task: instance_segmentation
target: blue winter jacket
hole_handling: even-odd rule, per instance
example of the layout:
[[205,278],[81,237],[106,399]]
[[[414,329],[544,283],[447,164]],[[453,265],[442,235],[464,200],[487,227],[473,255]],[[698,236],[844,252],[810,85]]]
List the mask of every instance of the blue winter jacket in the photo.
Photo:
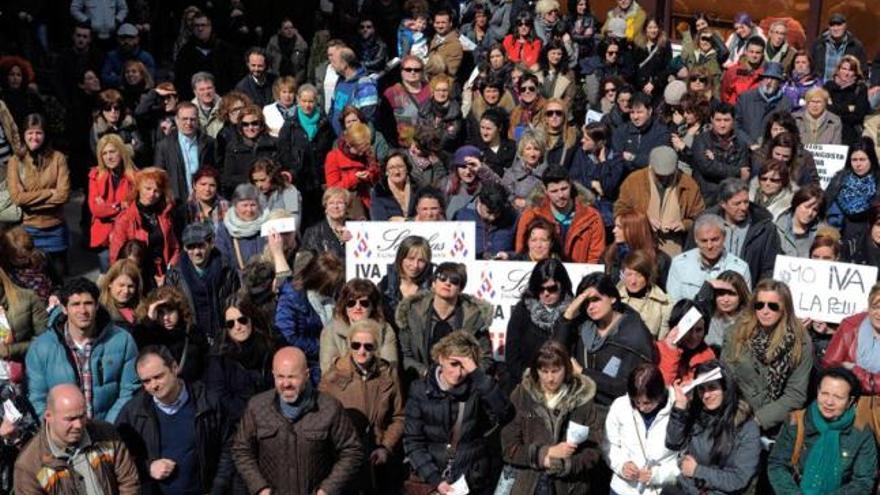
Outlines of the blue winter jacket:
[[515,239],[519,214],[515,213],[500,219],[496,225],[487,224],[477,213],[474,209],[464,208],[457,211],[454,219],[458,221],[473,221],[475,225],[475,233],[476,255],[477,259],[485,259],[501,252],[513,253],[515,249]]
[[[113,423],[122,408],[140,387],[135,367],[138,351],[132,336],[126,331],[112,323],[108,314],[99,309],[97,327],[102,329],[95,339],[91,356],[92,390],[92,406],[93,418]],[[63,333],[68,319],[63,315],[53,321],[48,329],[33,341],[26,356],[26,372],[28,384],[28,397],[38,417],[42,417],[46,407],[46,399],[50,389],[58,384],[71,383],[80,386],[81,380],[71,352],[66,345]]]
[[309,301],[305,290],[298,290],[288,281],[282,285],[278,295],[274,324],[277,332],[281,335],[286,344],[297,347],[305,353],[309,367],[312,384],[316,386],[320,381],[320,367],[319,352],[320,334],[324,326],[318,314],[313,308]]

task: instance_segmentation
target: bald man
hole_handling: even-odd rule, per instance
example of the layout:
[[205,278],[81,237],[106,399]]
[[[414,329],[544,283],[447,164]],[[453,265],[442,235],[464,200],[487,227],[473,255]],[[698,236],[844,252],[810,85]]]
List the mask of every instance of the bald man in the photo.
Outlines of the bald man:
[[112,424],[87,418],[85,397],[77,386],[72,384],[61,384],[50,389],[47,399],[43,425],[38,434],[26,446],[15,463],[14,488],[16,494],[73,493],[87,495],[133,495],[141,493],[136,466]]
[[339,401],[312,388],[305,354],[297,347],[284,347],[274,355],[272,371],[276,388],[256,395],[250,400],[233,441],[232,451],[236,466],[247,486],[249,493],[261,495],[312,495],[333,495],[345,493],[357,476],[364,459],[364,452],[357,433]]

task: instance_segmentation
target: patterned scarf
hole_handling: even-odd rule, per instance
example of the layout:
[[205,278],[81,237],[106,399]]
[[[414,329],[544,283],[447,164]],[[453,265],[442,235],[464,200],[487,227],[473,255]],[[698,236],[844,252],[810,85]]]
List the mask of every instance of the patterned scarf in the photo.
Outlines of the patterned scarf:
[[837,202],[843,212],[848,215],[863,213],[869,209],[870,203],[876,192],[876,183],[873,174],[868,174],[863,177],[859,177],[855,174],[851,172],[847,173],[837,197]]
[[566,296],[560,303],[552,307],[547,307],[540,303],[538,299],[525,297],[524,301],[526,308],[529,312],[531,321],[538,327],[545,331],[551,331],[559,318],[571,302],[571,298]]
[[771,332],[759,329],[752,337],[750,341],[750,349],[753,357],[768,369],[768,380],[767,387],[772,400],[777,400],[782,395],[785,384],[794,366],[791,350],[794,346],[794,332],[786,328],[782,344],[771,352],[769,348]]

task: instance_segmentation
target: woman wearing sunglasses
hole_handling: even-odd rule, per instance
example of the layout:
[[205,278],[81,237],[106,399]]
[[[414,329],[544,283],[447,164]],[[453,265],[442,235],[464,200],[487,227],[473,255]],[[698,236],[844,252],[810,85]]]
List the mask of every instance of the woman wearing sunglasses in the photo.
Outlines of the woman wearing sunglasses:
[[703,85],[702,93],[711,88],[711,96],[717,97],[721,79],[722,71],[718,56],[715,34],[707,30],[693,37],[685,25],[686,31],[680,32],[682,39],[681,60],[687,70],[688,81],[696,81]]
[[375,352],[375,356],[395,365],[398,361],[397,340],[395,332],[386,321],[381,306],[381,295],[376,285],[366,279],[352,279],[344,285],[337,300],[332,320],[322,330],[320,338],[320,364],[322,373],[327,373],[338,359],[348,353],[348,338],[352,325],[359,321],[370,320],[378,324],[378,329]]
[[542,41],[536,34],[534,30],[534,19],[532,14],[524,9],[518,14],[511,27],[511,32],[503,39],[502,44],[506,52],[508,60],[515,64],[521,64],[530,69],[536,67],[538,62],[542,47]]
[[105,134],[118,134],[129,148],[129,153],[136,154],[141,152],[144,146],[136,123],[133,117],[129,115],[122,94],[114,89],[108,89],[99,93],[96,103],[97,107],[94,112],[93,122],[89,138],[90,147],[93,154],[96,154],[96,144]]
[[502,383],[502,388],[509,393],[521,380],[526,369],[532,361],[541,345],[552,337],[554,326],[571,301],[572,283],[562,262],[557,259],[548,259],[538,262],[533,268],[526,287],[520,300],[512,309],[505,338],[505,361],[509,378],[508,383]]
[[791,208],[793,195],[799,186],[791,182],[788,165],[784,161],[775,160],[771,158],[763,161],[756,175],[751,179],[749,187],[749,200],[755,204],[765,208],[770,212],[775,223],[781,215]]
[[749,404],[741,398],[734,373],[722,362],[711,360],[696,367],[696,377],[716,370],[720,371],[720,378],[701,384],[686,395],[683,391],[680,383],[674,385],[674,402],[667,427],[666,448],[680,452],[679,474],[675,489],[667,489],[669,493],[693,495],[718,495],[743,493],[758,470],[761,450],[760,433]]
[[653,338],[637,312],[621,302],[620,294],[611,278],[603,273],[591,273],[583,278],[577,288],[577,295],[556,322],[553,337],[567,346],[577,363],[576,372],[585,374],[597,384],[596,403],[600,405],[604,415],[613,400],[626,393],[627,377],[638,364],[655,362],[655,351]]
[[813,359],[812,342],[795,314],[790,291],[785,283],[765,278],[756,285],[751,302],[752,307],[740,318],[737,328],[728,335],[722,350],[722,359],[729,367],[743,397],[755,412],[755,419],[764,434],[772,437],[791,412],[802,407],[806,399]]
[[[345,347],[330,368],[326,370],[320,385],[320,390],[334,397],[342,403],[357,431],[360,432],[366,455],[358,483],[360,493],[369,494],[398,493],[400,478],[398,468],[401,464],[401,441],[404,430],[404,402],[397,365],[384,359],[382,341],[387,339],[389,327],[371,319],[361,319],[346,328],[346,334],[343,340]],[[396,349],[396,339],[390,345]],[[367,280],[354,280],[369,284]]]
[[234,296],[223,313],[223,328],[208,355],[204,380],[208,393],[227,407],[231,421],[237,422],[244,410],[248,401],[253,395],[272,388],[273,382],[271,371],[272,358],[276,346],[268,334],[271,330],[270,323],[264,320],[259,310],[251,303],[238,297]]
[[252,163],[259,158],[278,160],[277,140],[268,134],[265,123],[262,109],[255,105],[247,105],[241,111],[237,135],[227,144],[222,169],[222,182],[226,197],[230,197],[236,186],[240,184],[249,182],[248,174]]
[[510,124],[508,127],[508,138],[518,142],[525,132],[537,126],[541,123],[544,109],[545,101],[540,92],[540,83],[537,77],[533,74],[526,72],[520,78],[516,86],[517,90],[518,103],[510,113]]

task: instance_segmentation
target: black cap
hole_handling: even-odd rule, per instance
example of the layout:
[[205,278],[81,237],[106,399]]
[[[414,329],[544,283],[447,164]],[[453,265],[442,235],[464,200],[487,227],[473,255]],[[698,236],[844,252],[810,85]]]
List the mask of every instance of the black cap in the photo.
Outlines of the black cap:
[[847,22],[846,17],[844,14],[840,13],[835,13],[830,16],[829,21],[829,25],[833,25],[844,24]]

